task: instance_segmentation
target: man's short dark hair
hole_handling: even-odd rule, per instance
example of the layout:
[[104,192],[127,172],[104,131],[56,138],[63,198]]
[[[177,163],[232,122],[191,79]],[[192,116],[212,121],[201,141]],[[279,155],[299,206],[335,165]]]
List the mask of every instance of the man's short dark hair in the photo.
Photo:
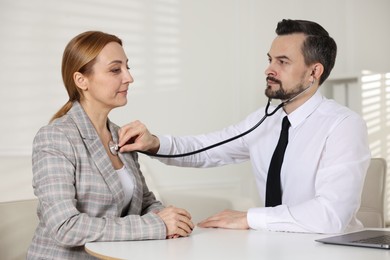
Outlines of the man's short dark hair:
[[330,73],[334,66],[336,58],[337,52],[337,46],[333,38],[329,36],[329,33],[320,25],[312,21],[284,19],[279,22],[275,31],[279,35],[287,35],[297,33],[303,33],[306,37],[301,49],[304,57],[305,62],[308,66],[317,62],[321,63],[324,67],[324,71],[319,80],[319,85],[321,85],[328,77]]

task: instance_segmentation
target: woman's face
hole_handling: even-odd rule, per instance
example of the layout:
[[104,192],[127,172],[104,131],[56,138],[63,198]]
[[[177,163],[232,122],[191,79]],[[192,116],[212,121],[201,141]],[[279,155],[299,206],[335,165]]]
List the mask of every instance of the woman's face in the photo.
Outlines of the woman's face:
[[86,76],[86,88],[84,91],[84,95],[85,101],[96,108],[106,108],[110,109],[126,105],[127,101],[127,92],[129,84],[133,82],[133,78],[128,70],[128,60],[122,46],[115,42],[109,42],[102,50],[96,58],[96,62],[93,66],[91,75]]

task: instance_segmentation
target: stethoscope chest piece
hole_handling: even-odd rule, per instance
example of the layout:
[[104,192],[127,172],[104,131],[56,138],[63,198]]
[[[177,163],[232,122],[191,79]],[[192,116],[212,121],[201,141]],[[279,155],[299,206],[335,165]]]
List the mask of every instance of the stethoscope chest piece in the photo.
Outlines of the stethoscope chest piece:
[[110,151],[114,156],[118,155],[119,148],[120,148],[118,144],[112,141],[109,141],[108,146]]

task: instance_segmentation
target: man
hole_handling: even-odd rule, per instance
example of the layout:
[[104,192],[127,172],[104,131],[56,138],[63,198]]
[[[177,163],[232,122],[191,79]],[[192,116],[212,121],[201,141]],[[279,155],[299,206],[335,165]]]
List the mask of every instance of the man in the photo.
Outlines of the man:
[[[267,86],[265,92],[267,97],[285,101],[284,107],[266,119],[262,125],[249,134],[229,143],[195,155],[174,159],[159,159],[167,164],[188,167],[212,167],[251,160],[259,193],[262,200],[266,202],[266,207],[252,208],[245,212],[229,210],[217,214],[201,222],[198,226],[243,229],[263,229],[279,231],[323,233],[338,233],[362,228],[362,223],[355,217],[360,204],[360,199],[365,176],[370,160],[366,127],[361,117],[347,108],[323,97],[318,90],[320,85],[327,79],[335,63],[337,46],[326,30],[315,22],[296,20],[284,20],[278,23],[276,30],[277,36],[274,40],[268,53],[269,65],[265,72]],[[120,137],[121,152],[140,150],[163,154],[173,154],[189,152],[218,142],[245,131],[257,123],[265,113],[261,108],[236,125],[230,126],[219,132],[198,136],[176,137],[151,135],[144,125],[137,121],[122,127]],[[279,146],[278,142],[284,143],[283,154],[278,160],[282,165],[276,168],[275,174],[273,159],[274,147]],[[286,121],[283,138],[279,137],[282,121]],[[136,140],[131,144],[126,144],[129,139]]]

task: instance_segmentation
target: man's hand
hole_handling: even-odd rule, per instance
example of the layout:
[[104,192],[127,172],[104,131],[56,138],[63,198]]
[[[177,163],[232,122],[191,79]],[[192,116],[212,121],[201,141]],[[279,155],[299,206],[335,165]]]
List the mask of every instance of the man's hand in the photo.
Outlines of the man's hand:
[[198,224],[199,227],[210,228],[215,228],[236,229],[249,229],[249,226],[247,220],[247,212],[236,211],[232,210],[225,210],[208,218],[202,221]]
[[144,124],[137,120],[137,121],[132,122],[121,127],[118,133],[119,137],[119,142],[118,144],[120,148],[119,152],[140,151],[145,151],[156,154],[160,145],[159,140],[157,137],[151,134]]

